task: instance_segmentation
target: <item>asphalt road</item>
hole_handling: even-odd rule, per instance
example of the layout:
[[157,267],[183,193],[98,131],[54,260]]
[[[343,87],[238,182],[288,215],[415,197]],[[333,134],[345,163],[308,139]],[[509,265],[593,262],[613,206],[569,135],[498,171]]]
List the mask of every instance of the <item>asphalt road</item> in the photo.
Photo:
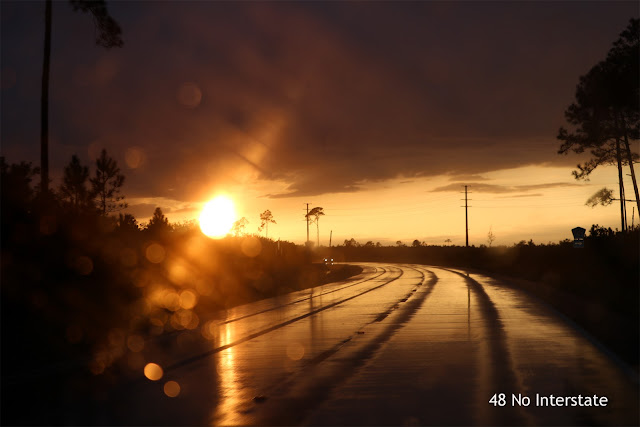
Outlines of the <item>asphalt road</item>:
[[[157,363],[165,370],[161,379],[155,382],[142,377],[117,388],[109,399],[109,410],[102,415],[105,423],[204,425],[639,425],[639,388],[636,376],[568,320],[538,300],[489,277],[429,266],[363,263],[363,273],[351,279],[237,307],[221,314],[207,325],[207,331],[185,331],[157,350]],[[169,380],[180,386],[177,397],[167,397]]]

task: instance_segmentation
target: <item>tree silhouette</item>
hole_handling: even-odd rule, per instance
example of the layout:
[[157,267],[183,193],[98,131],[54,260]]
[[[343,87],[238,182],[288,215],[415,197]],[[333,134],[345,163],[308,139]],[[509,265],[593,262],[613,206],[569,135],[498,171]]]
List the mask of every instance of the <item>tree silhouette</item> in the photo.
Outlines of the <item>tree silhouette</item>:
[[494,242],[496,238],[493,232],[492,231],[492,226],[490,226],[490,229],[487,236],[487,240],[489,244],[489,247],[491,247],[493,242]]
[[232,233],[237,236],[240,236],[245,234],[245,230],[247,225],[249,222],[246,218],[247,217],[243,217],[238,220],[234,222],[232,229]]
[[412,247],[419,247],[421,246],[421,242],[417,239],[415,239],[412,243]]
[[345,247],[359,247],[361,246],[359,242],[358,242],[353,238],[352,238],[349,240],[345,239],[344,244]]
[[0,186],[0,195],[2,199],[1,205],[4,217],[8,205],[14,208],[25,209],[31,201],[33,197],[33,191],[31,187],[31,183],[35,175],[39,174],[39,168],[34,168],[30,162],[22,162],[18,164],[8,165],[3,155],[0,159],[0,169],[1,173]]
[[73,211],[77,212],[85,210],[92,206],[92,196],[86,184],[89,176],[89,172],[88,167],[82,166],[78,157],[73,155],[71,161],[64,169],[63,182],[59,188],[59,193],[61,200],[69,206]]
[[[48,152],[48,129],[49,87],[51,44],[52,10],[52,0],[45,0],[45,22],[43,68],[41,87],[41,182],[40,189],[44,196],[48,194],[49,175]],[[108,49],[112,47],[121,47],[123,43],[121,36],[121,29],[118,24],[109,14],[104,0],[69,0],[74,11],[89,12],[93,15],[95,25],[99,31],[96,35],[96,44]]]
[[273,218],[273,216],[270,210],[265,210],[261,215],[260,213],[261,224],[258,230],[261,231],[265,228],[266,233],[265,235],[268,239],[268,227],[269,223],[273,223],[276,224],[276,222]]
[[585,203],[587,206],[594,207],[598,205],[607,206],[613,204],[613,190],[607,189],[609,188],[604,187],[591,196]]
[[325,214],[322,207],[314,207],[310,212],[304,216],[308,218],[312,220],[311,221],[316,223],[317,229],[317,247],[321,246],[320,245],[319,240],[319,218],[320,216],[324,216]]
[[124,196],[119,195],[121,188],[124,183],[125,177],[121,174],[116,161],[110,157],[108,157],[105,149],[103,149],[100,156],[96,161],[96,171],[95,178],[91,178],[92,190],[93,195],[96,199],[98,209],[104,216],[108,213],[126,208],[128,205],[122,201]]
[[633,163],[639,156],[631,151],[629,140],[636,140],[640,138],[639,84],[640,80],[639,67],[640,44],[639,39],[639,19],[632,19],[608,53],[606,59],[598,63],[585,75],[581,77],[576,88],[575,100],[565,112],[565,118],[575,129],[571,132],[561,127],[557,138],[563,142],[559,150],[562,155],[571,151],[581,153],[589,149],[593,157],[583,164],[579,164],[573,174],[576,179],[587,179],[592,171],[599,165],[617,164],[618,170],[622,228],[625,229],[625,200],[622,168],[624,164],[629,165],[637,203],[640,207],[640,201]]
[[132,232],[139,231],[139,227],[137,221],[133,215],[127,213],[125,214],[119,213],[117,221],[117,230],[125,232]]
[[590,229],[589,232],[589,236],[592,238],[597,238],[595,239],[602,238],[608,238],[612,237],[616,234],[615,233],[610,227],[608,228],[601,226],[597,224],[593,224]]
[[34,198],[34,192],[31,186],[32,179],[39,173],[38,168],[34,168],[31,163],[24,162],[8,165],[4,157],[0,157],[0,222],[1,224],[0,233],[3,245],[11,239],[6,238],[15,232],[15,222],[18,220],[24,220],[32,210]]
[[157,207],[154,211],[154,213],[146,228],[150,233],[157,235],[165,233],[171,230],[168,219],[164,215],[160,207]]

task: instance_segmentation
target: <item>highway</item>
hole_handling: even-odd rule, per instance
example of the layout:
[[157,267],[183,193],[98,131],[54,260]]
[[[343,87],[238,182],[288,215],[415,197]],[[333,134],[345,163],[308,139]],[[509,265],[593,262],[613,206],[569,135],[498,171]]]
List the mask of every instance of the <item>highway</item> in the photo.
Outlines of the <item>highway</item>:
[[[438,267],[418,265],[363,263],[363,273],[350,279],[233,308],[219,314],[204,325],[205,331],[185,331],[154,350],[155,362],[163,368],[163,378],[153,382],[142,376],[116,388],[100,421],[107,423],[201,425],[639,425],[639,398],[638,377],[607,351],[560,314],[542,302],[491,277]],[[170,398],[165,391],[170,380],[179,386],[179,395]]]

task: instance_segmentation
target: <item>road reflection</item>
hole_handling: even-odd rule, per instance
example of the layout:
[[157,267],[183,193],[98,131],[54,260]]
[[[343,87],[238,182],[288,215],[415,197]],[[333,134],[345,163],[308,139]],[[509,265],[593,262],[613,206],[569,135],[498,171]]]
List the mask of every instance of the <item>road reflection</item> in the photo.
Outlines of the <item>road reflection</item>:
[[519,393],[532,397],[536,394],[562,396],[595,395],[608,397],[610,403],[605,407],[565,407],[560,409],[548,406],[531,406],[527,408],[537,421],[551,419],[560,424],[629,424],[629,420],[638,420],[638,389],[629,378],[623,367],[612,361],[604,349],[579,332],[567,322],[566,318],[545,304],[528,296],[524,292],[506,287],[499,281],[486,276],[474,274],[470,275],[481,284],[497,308],[504,324],[509,351],[515,372],[518,376]]
[[[379,265],[388,272],[353,286],[330,285],[236,308],[225,317],[207,324],[201,335],[208,340],[209,351],[171,371],[182,389],[175,400],[207,395],[214,397],[198,404],[208,407],[209,421],[215,425],[285,424],[338,425],[369,424],[461,424],[465,425],[626,424],[638,420],[638,389],[599,348],[581,335],[561,317],[524,293],[504,287],[490,277],[462,274],[438,268],[411,266]],[[611,403],[605,408],[510,407],[497,409],[488,402],[494,393],[534,395],[606,395]],[[208,369],[217,374],[214,382],[200,377]],[[377,271],[371,263],[368,270]]]
[[[239,406],[240,400],[240,395],[239,382],[237,378],[235,359],[235,351],[234,346],[215,354],[214,361],[215,369],[218,374],[218,391],[219,401],[213,416],[214,423],[220,425],[229,425],[235,423],[235,408]],[[225,346],[235,341],[235,335],[236,323],[227,323],[220,326],[221,330],[219,344],[221,346]]]

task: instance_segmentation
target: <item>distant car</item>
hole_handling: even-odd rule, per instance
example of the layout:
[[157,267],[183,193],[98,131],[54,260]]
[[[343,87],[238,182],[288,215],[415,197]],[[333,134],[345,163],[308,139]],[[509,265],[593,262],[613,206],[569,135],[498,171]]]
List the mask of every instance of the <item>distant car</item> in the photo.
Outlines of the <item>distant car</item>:
[[324,264],[328,266],[329,265],[333,265],[334,263],[334,262],[333,258],[324,258]]

